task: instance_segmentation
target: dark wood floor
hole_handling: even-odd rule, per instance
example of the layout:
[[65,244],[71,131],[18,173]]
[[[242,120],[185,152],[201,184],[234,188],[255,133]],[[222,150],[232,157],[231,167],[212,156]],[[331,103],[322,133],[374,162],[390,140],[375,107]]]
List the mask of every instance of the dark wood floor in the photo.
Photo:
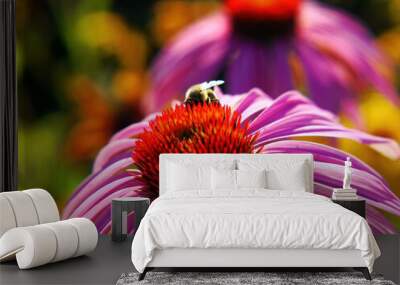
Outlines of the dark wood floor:
[[[11,262],[0,264],[0,285],[19,284],[90,284],[115,284],[122,273],[134,271],[130,256],[131,239],[118,243],[112,242],[108,236],[101,236],[99,240],[99,244],[96,250],[87,256],[84,256],[28,270],[19,270],[15,262]],[[392,280],[398,284],[400,280],[400,235],[394,235],[392,236],[378,236],[377,240],[382,252],[383,256],[376,261],[374,272],[384,274],[385,278]],[[336,269],[330,269],[327,271],[336,271]],[[304,269],[307,271],[314,271],[311,269]],[[337,271],[346,270],[337,268]],[[272,268],[271,271],[277,271]],[[293,271],[304,270],[298,269]]]

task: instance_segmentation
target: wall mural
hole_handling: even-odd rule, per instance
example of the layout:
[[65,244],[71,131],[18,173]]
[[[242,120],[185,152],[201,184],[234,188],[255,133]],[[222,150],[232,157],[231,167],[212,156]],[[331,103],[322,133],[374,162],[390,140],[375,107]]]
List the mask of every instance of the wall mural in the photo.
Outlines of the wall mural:
[[[400,99],[398,90],[400,58],[400,0],[377,1],[270,1],[266,4],[241,0],[211,1],[136,1],[120,0],[45,1],[21,0],[17,2],[17,59],[19,102],[19,189],[41,187],[50,191],[63,211],[64,218],[85,216],[92,219],[102,233],[110,232],[110,200],[115,197],[144,196],[153,199],[158,196],[158,155],[165,152],[290,153],[312,153],[316,162],[314,187],[316,193],[330,197],[333,187],[341,187],[345,157],[351,157],[353,172],[352,185],[367,202],[367,219],[375,233],[394,233],[400,230]],[[194,104],[195,98],[185,98],[186,91],[195,84],[220,78],[226,82],[216,88],[216,98],[202,98],[208,103]]]

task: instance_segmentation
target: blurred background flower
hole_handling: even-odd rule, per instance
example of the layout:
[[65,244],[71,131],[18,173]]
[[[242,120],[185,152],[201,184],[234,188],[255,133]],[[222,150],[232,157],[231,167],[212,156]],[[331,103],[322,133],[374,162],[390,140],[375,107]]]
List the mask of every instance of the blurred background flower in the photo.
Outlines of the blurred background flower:
[[168,1],[159,1],[154,4],[154,16],[150,21],[151,29],[154,40],[158,45],[162,46],[184,28],[196,20],[200,19],[221,7],[221,3],[218,1],[193,1],[172,0]]
[[[201,68],[220,56],[220,47],[211,45],[216,34],[230,31],[247,50],[249,46],[255,50],[249,56],[254,59],[261,44],[261,53],[270,53],[269,63],[262,66],[273,76],[271,81],[262,81],[262,69],[248,73],[249,67],[240,64],[238,80],[228,80],[227,87],[244,91],[257,85],[272,95],[278,95],[280,88],[288,82],[321,105],[329,107],[345,105],[338,115],[343,124],[377,135],[391,138],[399,142],[400,125],[399,116],[400,109],[387,96],[399,89],[400,63],[400,0],[351,0],[289,1],[266,1],[272,5],[269,9],[262,9],[263,1],[181,0],[151,0],[147,1],[115,0],[17,0],[17,60],[19,111],[19,188],[40,187],[49,189],[62,209],[76,187],[91,171],[94,159],[115,132],[133,123],[142,121],[148,112],[142,106],[152,106],[155,97],[160,107],[166,104],[173,98],[183,98],[182,92],[193,78],[190,74],[198,72],[199,80],[229,78],[227,68],[241,58],[237,49],[225,50],[221,71],[210,77],[211,72]],[[174,46],[182,33],[197,22],[210,17],[217,13],[237,17],[243,29],[240,34],[233,30],[232,21],[225,25],[205,31],[205,35],[193,34],[194,41],[185,41],[180,47],[184,51],[196,45],[204,48],[206,56],[195,61],[188,61],[188,67],[170,61],[157,71],[160,77],[154,78],[154,68],[150,70],[150,63]],[[375,169],[382,175],[396,194],[400,196],[400,162],[392,160],[361,144],[339,139],[307,137],[302,139],[330,145],[356,155]],[[269,44],[277,41],[279,45],[301,36],[301,42],[307,42],[325,62],[311,61],[318,66],[308,71],[296,51],[284,53]],[[277,24],[275,32],[245,25],[247,15],[254,15],[253,19]],[[180,67],[188,70],[175,79],[167,93],[159,83],[171,77]],[[309,74],[318,69],[318,79],[312,82],[324,91],[313,95],[308,83]],[[400,229],[400,217],[386,212],[382,214]],[[290,77],[281,76],[284,71],[273,67],[286,60]],[[394,72],[390,64],[373,60],[382,57],[394,63]],[[301,33],[290,25],[296,15],[296,25],[301,24]],[[339,101],[348,91],[352,101]],[[147,96],[156,87],[161,90],[152,97]],[[260,38],[266,35],[270,41],[260,44]],[[321,36],[332,39],[327,47]],[[327,33],[326,27],[343,29]],[[278,41],[277,31],[285,40]],[[335,55],[349,55],[350,60]],[[375,74],[374,80],[364,75]],[[369,210],[370,215],[383,215]],[[275,57],[275,52],[286,56]],[[315,10],[325,14],[317,15]],[[328,13],[329,17],[319,17]]]
[[[90,169],[91,162],[99,150],[116,130],[144,116],[139,103],[147,87],[147,66],[149,54],[149,39],[144,30],[128,20],[122,13],[115,11],[123,7],[111,0],[53,1],[42,1],[22,0],[17,2],[17,64],[18,68],[20,155],[19,169],[20,189],[39,185],[51,191],[61,208],[73,189]],[[144,10],[147,6],[141,6],[138,10]]]
[[82,76],[70,80],[68,97],[76,107],[74,111],[77,121],[70,130],[65,142],[65,147],[66,155],[76,161],[86,161],[95,156],[98,150],[107,142],[113,131],[114,119],[113,113],[100,88],[92,81]]

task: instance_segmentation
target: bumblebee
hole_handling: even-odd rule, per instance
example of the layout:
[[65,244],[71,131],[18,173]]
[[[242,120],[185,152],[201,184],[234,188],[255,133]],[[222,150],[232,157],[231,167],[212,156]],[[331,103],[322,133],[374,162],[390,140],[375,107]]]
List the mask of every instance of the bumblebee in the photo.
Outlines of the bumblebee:
[[220,85],[224,83],[224,81],[218,80],[220,81],[215,81],[205,82],[191,86],[186,92],[185,97],[184,103],[187,104],[210,103],[219,103],[219,101],[215,93],[214,88],[216,86]]

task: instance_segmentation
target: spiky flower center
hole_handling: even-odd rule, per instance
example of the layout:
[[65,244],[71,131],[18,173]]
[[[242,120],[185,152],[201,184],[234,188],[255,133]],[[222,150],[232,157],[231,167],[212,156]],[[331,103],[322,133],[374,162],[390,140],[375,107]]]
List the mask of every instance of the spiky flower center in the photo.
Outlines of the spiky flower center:
[[210,104],[181,105],[168,109],[149,123],[149,127],[139,136],[133,152],[132,157],[137,167],[141,172],[141,179],[146,183],[147,187],[145,195],[153,199],[158,196],[159,180],[159,155],[163,153],[252,153],[256,151],[254,143],[257,135],[248,134],[248,123],[241,124],[241,115],[227,106],[222,106],[216,103]]

